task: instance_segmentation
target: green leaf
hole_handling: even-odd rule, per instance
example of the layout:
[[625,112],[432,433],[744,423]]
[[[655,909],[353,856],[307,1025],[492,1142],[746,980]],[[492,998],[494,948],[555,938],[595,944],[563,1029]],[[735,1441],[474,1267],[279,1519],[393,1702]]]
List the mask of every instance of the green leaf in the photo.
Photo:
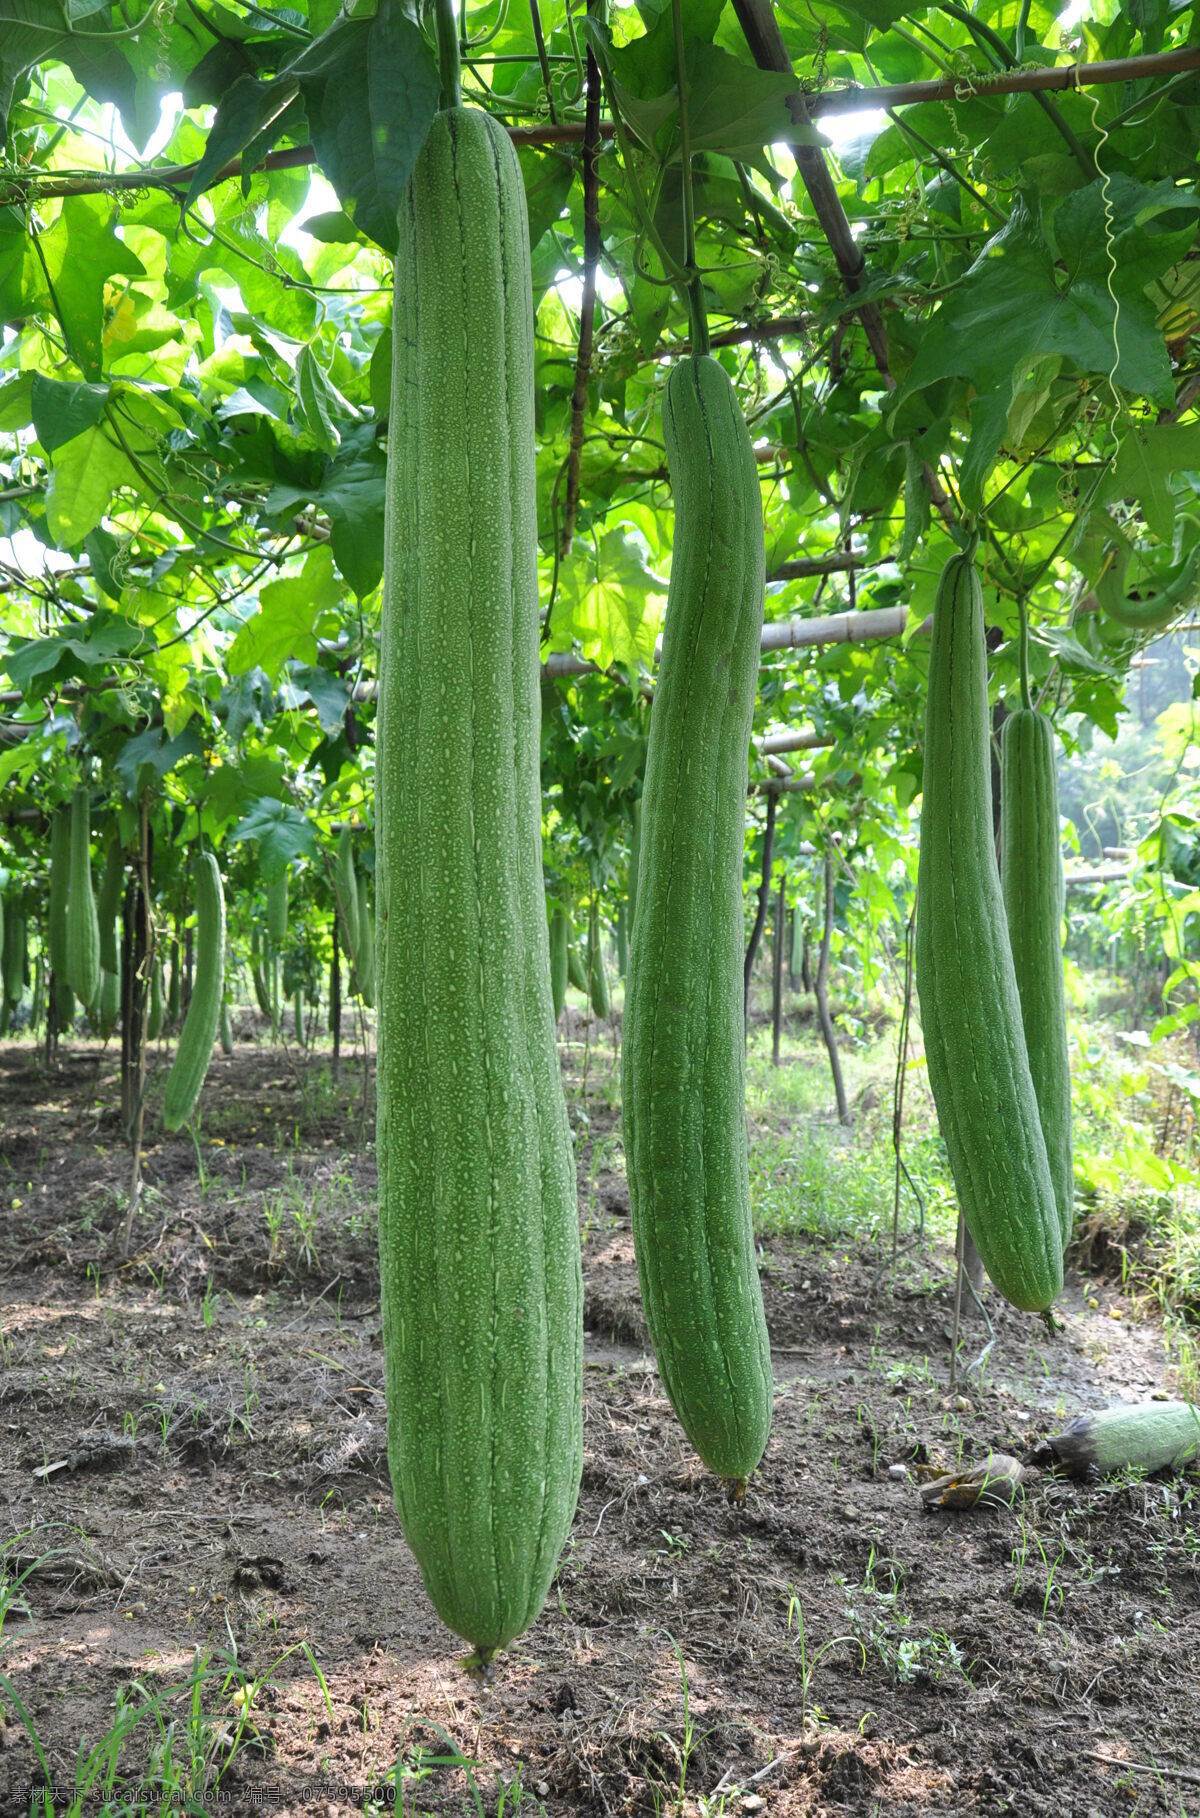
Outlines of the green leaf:
[[985,483],[1005,438],[1013,393],[1013,379],[996,381],[992,388],[973,400],[970,407],[970,438],[962,465],[961,480],[963,500],[970,510],[978,512],[983,509]]
[[97,584],[106,595],[117,603],[121,600],[122,584],[114,565],[122,546],[115,536],[101,528],[96,528],[83,539],[83,548],[87,555],[91,573]]
[[0,212],[0,320],[14,321],[44,306],[48,301],[45,275],[32,240],[26,230],[23,216],[14,208],[2,208]]
[[[670,0],[645,0],[638,10],[645,21],[645,34],[615,48],[611,31],[596,18],[584,23],[588,36],[604,32],[605,44],[615,74],[630,94],[641,98],[664,93],[675,86],[675,18]],[[724,0],[684,0],[684,36],[686,44],[711,44],[724,9]]]
[[1106,663],[1087,649],[1075,634],[1068,630],[1046,625],[1040,632],[1040,640],[1050,646],[1055,652],[1064,669],[1097,676],[1110,677],[1117,673],[1111,664]]
[[10,379],[0,386],[0,432],[9,432],[26,427],[32,421],[32,386],[35,375],[26,371]]
[[205,819],[217,821],[223,828],[241,819],[261,796],[283,801],[287,794],[287,766],[282,759],[259,752],[242,751],[238,764],[224,764],[211,769],[206,776],[204,792]]
[[102,385],[55,381],[38,372],[33,376],[30,401],[32,419],[37,438],[48,455],[52,455],[57,448],[99,423],[103,417],[109,395],[109,387]]
[[300,810],[273,797],[265,796],[258,798],[231,835],[232,842],[258,841],[263,871],[270,873],[277,872],[297,858],[306,857],[314,860],[318,855],[318,845],[310,822]]
[[598,547],[579,540],[560,578],[560,593],[553,620],[554,648],[569,648],[572,641],[578,642],[584,654],[604,667],[614,662],[627,665],[652,662],[665,584],[648,568],[641,539],[617,527],[601,536]]
[[113,767],[124,780],[127,795],[134,800],[156,780],[160,780],[186,758],[203,756],[203,743],[195,728],[188,728],[175,737],[171,737],[165,727],[156,727],[129,738],[113,761]]
[[310,343],[300,350],[296,368],[297,393],[308,427],[320,447],[327,453],[335,453],[341,442],[341,434],[336,421],[337,417],[356,419],[357,414],[330,380],[319,362],[313,347]]
[[364,598],[379,585],[383,570],[385,458],[380,450],[374,448],[343,463],[333,463],[317,497],[330,515],[332,553],[343,576],[359,598]]
[[371,24],[370,18],[350,16],[361,9],[345,6],[322,32],[289,61],[288,67],[291,74],[306,79],[342,74],[350,61],[364,57]]
[[317,656],[317,642],[314,627],[321,613],[337,605],[340,595],[329,546],[320,546],[307,557],[301,573],[269,583],[261,589],[259,599],[260,611],[244,623],[227,651],[226,666],[231,675],[241,674],[258,667],[272,683],[277,680],[285,662],[294,657],[311,663]]
[[793,74],[761,70],[734,57],[720,47],[708,43],[689,46],[686,55],[689,91],[689,122],[692,150],[712,149],[737,159],[778,141],[794,144],[824,145],[828,141],[814,128],[795,125],[786,99],[797,92]]
[[47,524],[61,548],[75,549],[103,519],[119,487],[131,486],[141,491],[141,480],[122,448],[112,439],[103,423],[56,449],[52,459],[52,470],[45,494]]
[[267,135],[257,152],[263,156],[271,143],[269,128],[279,121],[298,92],[298,82],[294,76],[282,76],[273,81],[263,82],[248,72],[237,77],[221,97],[205,148],[188,190],[187,203],[192,204],[210,186],[218,171],[253,142]]
[[[273,241],[256,229],[249,217],[223,224],[221,237],[202,248],[192,267],[192,275],[216,266],[235,281],[248,310],[274,332],[307,342],[318,319],[315,302],[308,290],[308,278],[296,249],[279,240]],[[294,281],[286,285],[280,283],[280,276]]]
[[296,707],[309,700],[314,705],[323,733],[333,737],[343,729],[346,710],[351,698],[351,687],[348,681],[320,667],[296,663],[284,678],[280,688],[280,700],[285,707]]
[[[603,31],[613,72],[629,95],[641,99],[662,95],[669,90],[674,92],[676,80],[676,59],[672,0],[645,0],[639,10],[648,23],[645,34],[619,47],[613,47],[611,34],[597,19],[589,20],[585,27],[590,36]],[[724,0],[686,0],[683,10],[685,44],[712,43],[724,8]]]
[[642,353],[648,357],[654,352],[672,308],[672,291],[669,283],[652,281],[663,276],[664,268],[656,248],[648,242],[627,291],[631,314],[635,324]]
[[142,642],[142,631],[127,620],[99,611],[89,621],[86,633],[79,635],[56,634],[42,638],[14,641],[3,659],[3,664],[14,686],[26,692],[35,678],[54,680],[78,674],[90,668],[108,666],[116,659],[127,655]]
[[218,703],[218,710],[224,714],[226,732],[233,742],[238,742],[249,724],[262,729],[264,715],[271,712],[272,694],[269,682],[261,670],[253,669],[230,680],[222,690]]
[[1161,48],[1165,30],[1171,11],[1170,0],[1122,0],[1121,10],[1126,13],[1141,35],[1143,53],[1153,54]]
[[905,447],[904,524],[898,558],[902,563],[910,557],[930,525],[930,496],[924,482],[922,457],[916,445],[910,441]]
[[560,217],[570,195],[576,177],[573,169],[552,152],[543,152],[527,146],[517,150],[525,187],[531,249],[535,249],[544,234]]
[[1200,427],[1178,423],[1144,427],[1132,425],[1124,430],[1117,458],[1101,492],[1101,502],[1133,498],[1139,501],[1148,528],[1160,542],[1170,545],[1174,533],[1175,501],[1170,481],[1181,470],[1200,471]]
[[342,209],[321,212],[306,218],[300,225],[302,230],[323,244],[340,245],[353,245],[360,237],[354,223]]
[[14,775],[31,774],[36,770],[41,757],[38,740],[31,736],[6,751],[0,751],[0,787],[3,787]]
[[4,11],[0,19],[0,144],[7,138],[9,112],[12,106],[17,81],[31,66],[59,55],[68,35],[63,30],[63,10],[52,0],[4,0]]
[[620,114],[627,127],[642,144],[651,149],[656,147],[660,130],[678,113],[678,93],[674,85],[663,93],[642,100],[625,88],[618,78],[612,76],[611,84]]
[[[1200,205],[1195,195],[1169,184],[1147,187],[1124,172],[1114,172],[1106,183],[1098,181],[1070,195],[1058,206],[1051,229],[1072,284],[1084,276],[1103,286],[1106,294],[1110,278],[1124,309],[1124,298],[1138,296],[1153,279],[1160,277],[1182,258],[1195,237],[1195,217]],[[1163,223],[1163,215],[1194,217],[1173,230]]]
[[52,303],[73,358],[88,379],[97,380],[101,377],[104,288],[115,275],[145,276],[145,267],[114,231],[116,212],[103,197],[67,197],[55,222],[39,241],[52,293]]
[[[305,98],[319,162],[357,228],[391,253],[397,244],[396,219],[401,197],[440,100],[440,79],[428,45],[399,0],[383,0],[367,31],[345,32],[340,22],[333,29],[329,51],[318,78],[304,80]],[[311,51],[294,67],[307,77]]]
[[[844,9],[865,19],[876,31],[883,32],[912,11],[911,0],[839,0]],[[901,79],[889,70],[885,80],[892,81]],[[875,45],[871,46],[871,55],[875,56]]]
[[371,406],[377,419],[385,421],[389,414],[393,339],[392,331],[389,325],[379,337],[371,356],[369,374]]
[[[1010,401],[1012,376],[1046,354],[1063,354],[1086,372],[1107,374],[1114,365],[1114,307],[1103,280],[1081,266],[1074,281],[1063,284],[1039,226],[1023,204],[1018,204],[1007,227],[990,241],[959,287],[926,324],[909,378],[908,387],[921,388],[952,375],[971,379],[981,394],[1007,381]],[[1115,382],[1133,393],[1169,406],[1174,394],[1166,348],[1149,306],[1140,295],[1121,295]]]
[[[159,100],[164,88],[139,81],[138,63],[150,61],[131,39],[112,40],[90,34],[73,34],[63,40],[57,54],[84,90],[95,100],[119,108],[125,129],[139,152],[159,122]],[[144,39],[159,38],[156,31],[141,34]]]

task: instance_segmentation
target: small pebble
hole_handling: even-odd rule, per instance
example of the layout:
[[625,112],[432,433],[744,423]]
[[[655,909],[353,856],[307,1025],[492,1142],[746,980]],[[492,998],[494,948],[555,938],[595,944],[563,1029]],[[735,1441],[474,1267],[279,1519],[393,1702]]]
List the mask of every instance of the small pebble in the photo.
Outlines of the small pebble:
[[908,1481],[910,1476],[908,1466],[902,1463],[890,1465],[888,1474],[891,1479],[895,1481]]

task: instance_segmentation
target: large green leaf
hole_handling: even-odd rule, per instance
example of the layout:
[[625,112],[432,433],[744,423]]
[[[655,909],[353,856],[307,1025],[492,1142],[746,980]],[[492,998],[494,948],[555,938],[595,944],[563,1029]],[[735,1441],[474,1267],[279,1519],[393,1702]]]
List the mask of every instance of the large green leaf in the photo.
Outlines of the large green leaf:
[[296,369],[297,394],[310,431],[321,448],[331,454],[336,452],[342,440],[338,421],[356,420],[358,414],[332,382],[319,359],[311,343],[300,349]]
[[117,489],[129,486],[141,492],[142,482],[138,472],[106,423],[101,423],[57,448],[52,458],[52,472],[45,492],[46,516],[50,530],[61,547],[75,549],[100,522],[113,503]]
[[383,453],[368,439],[373,433],[373,426],[366,426],[366,438],[361,431],[346,436],[338,458],[330,462],[322,482],[310,489],[286,485],[274,486],[267,500],[267,510],[273,515],[310,501],[319,504],[329,515],[331,526],[331,548],[339,569],[360,599],[367,596],[379,583],[383,570],[384,507],[386,463]]
[[288,790],[287,767],[278,757],[264,753],[242,751],[236,764],[224,763],[212,769],[205,780],[204,817],[206,825],[213,821],[222,828],[240,820],[264,798],[283,802]]
[[227,653],[226,665],[231,676],[258,668],[272,683],[277,680],[285,663],[292,657],[308,663],[315,660],[317,652],[316,624],[322,613],[335,607],[342,593],[334,572],[332,551],[324,544],[307,556],[302,572],[264,585],[259,594],[259,611],[242,625]]
[[977,396],[971,420],[971,460],[975,494],[1002,443],[1015,382],[1043,355],[1060,353],[1085,372],[1111,374],[1115,385],[1168,406],[1174,394],[1166,346],[1140,288],[1129,289],[1119,274],[1115,283],[1119,314],[1094,247],[1085,252],[1073,242],[1077,255],[1072,274],[1064,281],[1034,214],[1020,202],[1007,226],[991,240],[956,291],[926,323],[908,381],[908,389],[927,386],[953,376],[971,380]]
[[46,276],[32,239],[27,231],[22,212],[14,207],[0,208],[0,320],[14,321],[48,304]]
[[[628,94],[640,100],[676,91],[676,56],[672,0],[659,4],[645,0],[640,10],[648,25],[644,35],[610,51],[613,71]],[[690,44],[711,43],[724,9],[724,0],[689,0],[682,9],[685,38]],[[594,20],[589,26],[590,31],[605,30]]]
[[272,126],[278,131],[282,118],[298,91],[297,78],[288,75],[267,83],[245,73],[238,76],[221,97],[204,152],[190,183],[187,199],[191,204],[207,189],[222,166],[255,143],[259,157],[269,148]]
[[177,736],[171,736],[165,727],[155,727],[127,739],[113,762],[113,767],[124,780],[127,795],[134,800],[148,787],[165,776],[185,759],[202,756],[203,742],[195,728],[189,727]]
[[[1074,280],[1062,283],[1045,240],[1029,215],[1015,211],[1009,227],[990,244],[955,295],[930,320],[912,370],[912,383],[924,385],[952,374],[971,377],[981,386],[1010,375],[1016,365],[1050,353],[1064,354],[1085,371],[1111,374],[1118,385],[1167,405],[1173,398],[1167,353],[1151,311],[1137,295],[1121,297],[1120,320],[1097,257],[1080,260]],[[1119,271],[1113,287],[1125,288]]]
[[114,231],[116,215],[110,203],[103,197],[79,196],[65,199],[55,224],[40,238],[40,249],[52,295],[52,302],[70,352],[87,379],[100,379],[102,358],[104,287],[116,276],[142,277],[146,268]]
[[351,683],[322,667],[295,663],[282,681],[280,689],[281,702],[288,707],[301,706],[308,700],[315,707],[322,730],[329,736],[336,735],[343,727],[346,711],[351,699]]
[[55,380],[36,372],[32,377],[30,403],[33,425],[39,441],[48,455],[52,455],[59,447],[99,424],[104,415],[109,393],[108,386]]
[[378,12],[367,28],[348,31],[341,20],[331,29],[328,55],[320,60],[319,74],[309,75],[315,61],[315,46],[293,67],[300,72],[318,159],[357,229],[391,252],[397,244],[396,221],[400,198],[438,105],[441,83],[427,45],[402,0],[381,0]]
[[604,667],[614,662],[627,665],[651,664],[661,619],[665,584],[648,568],[641,540],[618,527],[605,533],[595,545],[589,540],[579,540],[560,577],[560,595],[552,618],[554,648],[568,648],[574,640],[586,655]]
[[1200,202],[1195,195],[1170,183],[1148,186],[1119,171],[1067,196],[1053,215],[1052,233],[1072,285],[1084,277],[1102,283],[1107,294],[1109,280],[1122,300],[1139,292],[1183,257],[1194,239]]
[[786,99],[797,91],[792,74],[760,70],[710,43],[689,46],[686,57],[689,91],[689,123],[693,150],[717,150],[730,157],[741,157],[779,141],[794,143],[824,143],[815,129],[795,126]]
[[269,715],[272,709],[272,690],[262,670],[253,669],[231,679],[222,690],[217,706],[218,715],[223,717],[227,734],[232,741],[238,742],[247,728],[252,725],[261,730],[264,722],[264,715]]
[[126,619],[98,609],[78,634],[59,633],[42,638],[14,641],[2,660],[13,685],[25,693],[37,678],[45,684],[99,668],[106,668],[115,660],[127,656],[142,643],[144,633]]
[[3,11],[0,15],[0,144],[7,138],[9,114],[19,80],[34,64],[60,55],[66,40],[62,8],[52,0],[4,0]]
[[270,872],[279,870],[299,857],[315,858],[319,850],[312,825],[303,813],[292,805],[269,796],[257,799],[230,836],[234,842],[258,841],[263,870]]
[[1130,425],[1123,433],[1116,460],[1100,494],[1101,502],[1132,498],[1139,501],[1148,528],[1161,543],[1170,544],[1174,532],[1175,502],[1171,481],[1179,471],[1200,472],[1200,426],[1180,424]]

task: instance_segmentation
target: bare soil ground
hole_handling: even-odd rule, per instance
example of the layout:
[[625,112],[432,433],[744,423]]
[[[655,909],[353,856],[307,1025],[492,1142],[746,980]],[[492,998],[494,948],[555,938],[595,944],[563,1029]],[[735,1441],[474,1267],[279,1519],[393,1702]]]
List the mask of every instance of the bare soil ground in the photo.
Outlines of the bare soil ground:
[[[383,1811],[401,1762],[404,1811],[484,1813],[908,1814],[1200,1812],[1200,1483],[1194,1480],[1076,1484],[1034,1472],[1015,1509],[927,1514],[902,1464],[1018,1453],[1076,1409],[1154,1393],[1166,1382],[1161,1338],[1106,1281],[1070,1281],[1059,1336],[989,1299],[998,1339],[982,1373],[953,1395],[946,1384],[953,1258],[939,1246],[905,1252],[892,1272],[874,1249],[771,1240],[762,1264],[777,1383],[774,1436],[742,1507],[731,1506],[691,1453],[660,1388],[640,1311],[624,1180],[607,1097],[590,1098],[579,1144],[587,1329],[584,1477],[575,1527],[547,1610],[482,1686],[461,1671],[462,1646],[432,1614],[392,1509],[386,1463],[369,1121],[353,1068],[331,1089],[327,1061],[303,1063],[247,1045],[213,1063],[200,1139],[154,1137],[130,1261],[117,1255],[128,1161],[118,1141],[113,1057],[78,1049],[52,1074],[16,1044],[0,1049],[0,1490],[7,1592],[0,1665],[0,1818],[29,1812],[37,1733],[51,1780],[70,1786],[79,1752],[141,1713],[120,1760],[126,1786],[86,1810],[359,1814]],[[170,1747],[191,1761],[192,1804],[129,1790],[171,1723]]]

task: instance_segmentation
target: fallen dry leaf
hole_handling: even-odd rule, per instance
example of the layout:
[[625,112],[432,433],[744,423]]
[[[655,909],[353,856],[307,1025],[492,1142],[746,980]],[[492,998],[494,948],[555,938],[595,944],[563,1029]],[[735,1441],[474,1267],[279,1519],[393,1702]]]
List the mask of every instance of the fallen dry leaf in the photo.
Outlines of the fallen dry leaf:
[[963,1510],[973,1508],[981,1503],[993,1506],[1011,1506],[1024,1479],[1025,1469],[1019,1460],[1009,1455],[990,1452],[981,1463],[960,1471],[947,1474],[920,1487],[920,1494],[926,1507]]

